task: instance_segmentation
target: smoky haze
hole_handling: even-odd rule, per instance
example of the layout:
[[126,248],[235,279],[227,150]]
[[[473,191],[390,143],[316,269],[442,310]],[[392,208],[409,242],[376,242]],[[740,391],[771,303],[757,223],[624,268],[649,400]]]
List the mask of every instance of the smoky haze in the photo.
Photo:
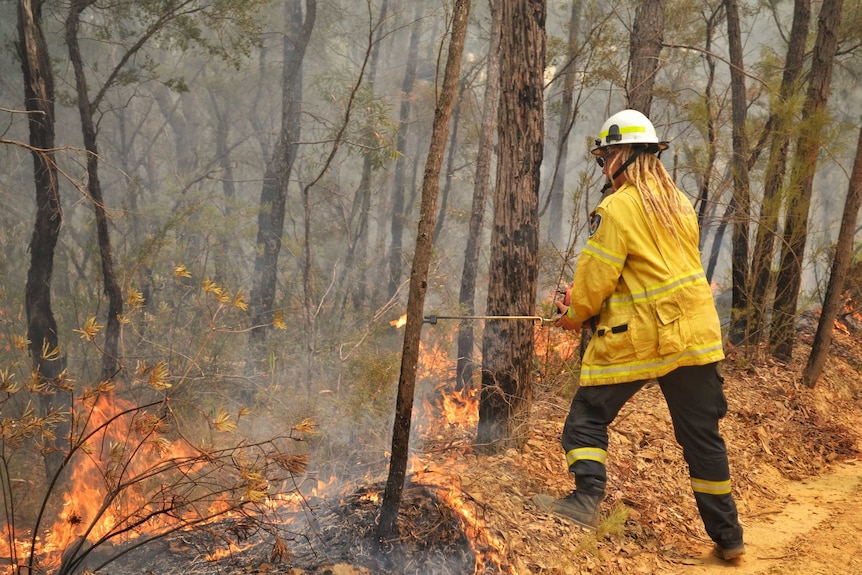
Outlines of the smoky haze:
[[[117,278],[127,303],[119,359],[128,371],[139,362],[165,362],[175,394],[206,412],[253,413],[239,419],[238,433],[255,439],[275,435],[307,417],[319,423],[318,433],[299,447],[310,453],[312,474],[354,476],[385,468],[403,333],[389,323],[403,315],[423,172],[447,42],[449,11],[447,2],[321,0],[297,81],[299,112],[285,118],[284,68],[298,31],[286,23],[300,2],[249,2],[229,20],[210,17],[209,3],[153,35],[127,59],[137,40],[146,35],[132,3],[90,6],[81,16],[79,36],[89,94],[78,94],[64,34],[65,3],[44,4],[44,28],[56,83],[56,139],[63,221],[54,262],[52,303],[67,369],[80,387],[100,381],[99,348],[78,332],[91,316],[103,323],[107,308],[77,100],[94,100],[101,182]],[[545,316],[558,285],[570,282],[571,266],[585,239],[589,212],[597,204],[602,175],[587,150],[607,114],[625,107],[629,38],[637,3],[582,5],[575,44],[569,46],[570,4],[547,7],[546,140],[540,205],[545,205],[554,178],[563,182],[560,208],[542,211],[538,314]],[[693,202],[706,182],[704,98],[709,50],[717,54],[714,84],[717,153],[702,233],[703,261],[718,253],[713,280],[720,292],[730,286],[730,233],[713,246],[731,193],[729,81],[723,30],[707,48],[702,15],[670,10],[651,115],[661,138],[672,143],[662,160]],[[16,2],[0,2],[0,32],[5,48],[0,56],[0,200],[2,367],[20,362],[10,341],[26,331],[23,309],[34,217],[33,164],[29,150],[21,67],[14,44],[18,41]],[[441,179],[438,221],[426,303],[427,313],[459,314],[458,294],[471,211],[489,42],[490,16],[486,3],[474,1],[451,134]],[[817,173],[803,287],[805,303],[819,300],[846,192],[852,147],[858,121],[859,61],[841,55],[829,107],[834,119]],[[759,135],[786,48],[774,22],[789,30],[791,13],[752,6],[743,24],[752,132]],[[271,213],[274,203],[261,193],[283,155],[294,154],[285,182],[284,224],[274,269],[274,297],[261,328],[246,307],[254,289],[261,213]],[[421,393],[434,397],[438,384],[454,379],[453,324],[425,327],[428,346],[444,346],[435,371],[419,381]],[[561,121],[562,73],[574,67],[574,103],[564,171],[555,174]],[[479,315],[485,308],[490,210],[487,206],[474,304]],[[285,122],[297,122],[298,138],[287,145],[280,140]],[[761,193],[763,165],[752,166],[752,195]]]

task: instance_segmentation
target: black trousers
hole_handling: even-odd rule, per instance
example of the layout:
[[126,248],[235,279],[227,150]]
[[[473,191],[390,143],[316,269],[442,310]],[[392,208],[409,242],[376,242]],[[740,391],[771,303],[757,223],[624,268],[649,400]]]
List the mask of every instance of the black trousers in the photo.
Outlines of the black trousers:
[[[676,440],[682,446],[684,458],[688,465],[696,503],[708,535],[723,548],[732,548],[742,544],[742,529],[739,523],[737,509],[731,493],[730,475],[726,447],[719,431],[719,420],[726,414],[727,406],[717,365],[681,367],[657,379],[670,411]],[[575,476],[577,489],[592,494],[603,494],[607,478],[605,463],[608,445],[608,427],[623,406],[647,382],[639,381],[630,383],[582,387],[576,393],[563,429],[561,440],[570,470]]]

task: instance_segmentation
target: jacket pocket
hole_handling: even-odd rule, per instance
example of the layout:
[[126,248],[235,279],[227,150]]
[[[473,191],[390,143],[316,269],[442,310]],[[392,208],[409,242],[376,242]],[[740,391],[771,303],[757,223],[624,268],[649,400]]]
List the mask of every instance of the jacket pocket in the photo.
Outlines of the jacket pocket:
[[688,346],[688,325],[684,315],[684,309],[676,294],[655,302],[655,309],[658,340],[658,354],[663,356],[681,352]]
[[620,317],[615,315],[609,323],[604,322],[597,327],[589,344],[594,347],[593,359],[597,364],[609,365],[632,360],[638,358],[634,330],[629,317]]

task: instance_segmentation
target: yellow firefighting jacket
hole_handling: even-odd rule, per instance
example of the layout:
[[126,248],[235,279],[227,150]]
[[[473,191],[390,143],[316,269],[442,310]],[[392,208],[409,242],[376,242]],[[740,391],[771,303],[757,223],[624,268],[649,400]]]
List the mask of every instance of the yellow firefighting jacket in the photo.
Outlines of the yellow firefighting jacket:
[[654,219],[651,226],[638,189],[629,182],[603,200],[591,217],[589,239],[577,261],[567,314],[570,319],[584,323],[593,318],[594,331],[582,361],[580,384],[585,386],[622,383],[659,377],[681,366],[709,364],[724,358],[720,323],[700,259],[696,214],[688,199],[683,196],[677,220],[685,233],[671,234]]

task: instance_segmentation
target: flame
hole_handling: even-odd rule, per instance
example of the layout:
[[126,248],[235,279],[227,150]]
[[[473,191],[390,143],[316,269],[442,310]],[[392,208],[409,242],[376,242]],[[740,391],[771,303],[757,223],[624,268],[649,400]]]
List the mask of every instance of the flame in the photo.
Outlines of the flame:
[[[158,512],[169,504],[159,499],[159,493],[146,495],[139,489],[131,489],[120,485],[134,483],[161,462],[178,458],[192,458],[195,454],[190,448],[169,442],[159,433],[161,424],[158,416],[146,413],[110,391],[87,399],[73,409],[72,421],[79,425],[77,437],[88,437],[70,461],[68,489],[62,496],[62,507],[53,525],[35,538],[40,567],[50,572],[59,566],[62,553],[74,543],[85,540],[91,544],[106,536],[120,545],[146,534],[158,534],[183,523],[183,518],[171,518]],[[23,565],[30,557],[30,535],[22,530],[12,544],[0,536],[0,544],[9,550],[14,545],[17,561]],[[192,472],[195,467],[191,464],[183,469]]]
[[205,556],[205,561],[217,561],[240,553],[255,546],[255,543],[248,543],[241,546],[231,541],[226,548],[216,549],[211,553]]
[[469,504],[460,485],[461,468],[464,464],[452,460],[443,465],[427,467],[413,475],[415,481],[437,492],[442,499],[458,514],[467,540],[473,549],[475,558],[474,574],[483,574],[491,567],[494,573],[514,575],[519,575],[514,567],[504,562],[508,552],[505,541],[490,531],[486,523],[477,511],[475,504]]
[[[135,405],[105,392],[89,403],[87,409],[74,414],[78,421],[87,416],[86,430],[105,427],[87,441],[87,448],[76,459],[69,483],[74,489],[64,494],[62,510],[49,532],[38,539],[37,553],[42,557],[41,566],[50,572],[58,566],[61,552],[72,542],[84,537],[92,541],[117,531],[137,516],[158,510],[159,501],[149,502],[134,498],[129,489],[106,505],[111,485],[144,472],[162,459],[188,457],[193,459],[196,454],[189,448],[155,441],[143,444],[147,452],[138,451],[133,458],[128,451],[139,449],[133,438],[136,422]],[[423,418],[418,418],[417,432],[426,435],[455,430],[472,432],[478,424],[479,388],[471,385],[459,390],[450,389],[455,366],[450,354],[453,333],[439,330],[434,336],[419,342],[420,352],[417,376],[420,380],[444,382],[435,386],[435,395],[422,401]],[[461,490],[460,477],[466,476],[467,464],[463,461],[430,467],[415,455],[411,455],[408,473],[431,490],[457,514],[475,554],[475,574],[491,571],[516,575],[514,567],[506,563],[507,546],[504,540],[491,531],[483,518],[479,505]],[[356,490],[356,485],[332,475],[326,480],[316,481],[310,488],[262,497],[260,507],[274,513],[299,509],[311,497],[333,498]],[[536,329],[536,355],[564,362],[575,359],[578,349],[578,338],[559,330]],[[170,527],[170,519],[157,517],[125,533],[120,543],[142,536],[162,533]],[[219,548],[205,557],[208,562],[246,551],[252,544],[230,543],[226,548]],[[27,557],[30,551],[28,537],[14,543],[18,558]],[[359,500],[378,505],[382,495],[375,490],[368,490]],[[405,326],[407,318],[406,314],[389,323],[395,327]],[[281,519],[286,525],[293,521],[290,514],[282,514]],[[230,505],[223,501],[221,511],[227,511]],[[210,513],[220,512],[217,504],[210,509]],[[10,546],[0,538],[0,544]]]

